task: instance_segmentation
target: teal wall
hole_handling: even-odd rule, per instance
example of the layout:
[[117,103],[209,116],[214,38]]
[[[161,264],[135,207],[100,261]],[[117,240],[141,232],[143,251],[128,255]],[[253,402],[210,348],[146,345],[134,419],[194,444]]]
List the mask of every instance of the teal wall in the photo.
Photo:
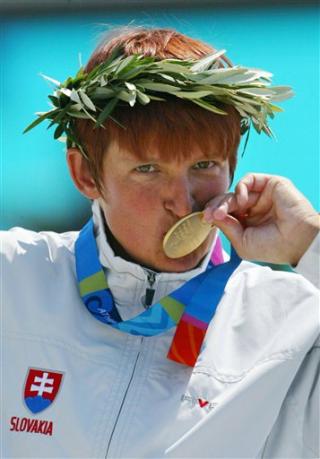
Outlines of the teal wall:
[[270,9],[206,9],[155,11],[138,9],[134,12],[113,12],[107,13],[27,18],[11,18],[2,22],[1,78],[2,100],[2,139],[1,164],[2,168],[1,201],[2,205],[0,227],[4,229],[14,226],[22,226],[33,229],[75,229],[87,218],[89,206],[73,187],[66,168],[63,144],[53,140],[51,131],[47,131],[45,125],[41,125],[26,135],[22,134],[23,128],[33,120],[35,112],[48,110],[47,94],[51,91],[47,83],[38,75],[42,73],[63,81],[69,74],[73,75],[79,67],[78,52],[85,63],[98,40],[106,25],[124,25],[130,22],[139,25],[173,27],[182,32],[212,44],[218,49],[226,48],[230,59],[235,63],[266,69],[274,73],[274,84],[292,85],[296,94],[295,98],[282,104],[285,111],[274,120],[271,126],[277,137],[276,141],[252,132],[246,153],[239,163],[235,181],[248,171],[266,172],[288,176],[311,201],[315,207],[319,209],[319,45],[318,10],[312,6],[303,8],[292,7]]

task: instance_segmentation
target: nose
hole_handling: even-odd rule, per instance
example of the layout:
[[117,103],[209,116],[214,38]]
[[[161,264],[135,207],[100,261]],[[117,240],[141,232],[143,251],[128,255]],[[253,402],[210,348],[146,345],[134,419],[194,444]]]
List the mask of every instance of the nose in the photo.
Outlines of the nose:
[[165,209],[173,213],[176,217],[181,218],[195,210],[196,203],[193,194],[193,186],[188,177],[182,176],[184,177],[176,177],[169,180],[165,188],[164,193],[164,205]]

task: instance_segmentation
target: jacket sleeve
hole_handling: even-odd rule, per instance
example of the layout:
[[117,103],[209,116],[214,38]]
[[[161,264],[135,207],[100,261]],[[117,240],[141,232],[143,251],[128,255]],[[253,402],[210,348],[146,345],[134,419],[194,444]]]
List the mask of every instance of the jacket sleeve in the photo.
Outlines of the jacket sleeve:
[[287,394],[276,422],[273,427],[258,458],[320,458],[320,453],[319,434],[320,424],[319,420],[320,414],[319,409],[320,377],[320,341],[319,338],[306,356]]
[[308,280],[315,286],[320,289],[320,232],[318,234],[309,247],[301,259],[298,264],[294,269],[295,271],[303,276]]

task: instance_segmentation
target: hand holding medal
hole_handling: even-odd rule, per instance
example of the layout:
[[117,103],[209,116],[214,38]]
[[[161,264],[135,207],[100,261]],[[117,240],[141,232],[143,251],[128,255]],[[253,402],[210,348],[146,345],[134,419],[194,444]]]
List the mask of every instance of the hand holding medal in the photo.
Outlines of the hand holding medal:
[[[163,242],[164,251],[169,258],[178,258],[184,256],[196,249],[207,237],[213,228],[219,228],[229,240],[241,258],[269,263],[288,264],[295,266],[319,232],[320,224],[319,215],[308,201],[294,186],[290,181],[282,177],[265,174],[252,173],[247,175],[238,182],[234,192],[214,197],[205,207],[203,211],[190,214],[178,221],[167,233]],[[292,234],[299,234],[299,238],[292,244]]]

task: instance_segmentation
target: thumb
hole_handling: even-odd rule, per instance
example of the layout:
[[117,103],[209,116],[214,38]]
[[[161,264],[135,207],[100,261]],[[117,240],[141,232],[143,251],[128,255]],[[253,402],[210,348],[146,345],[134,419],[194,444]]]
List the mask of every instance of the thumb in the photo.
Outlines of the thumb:
[[221,230],[224,234],[229,240],[232,245],[239,255],[241,257],[242,247],[242,241],[244,230],[240,222],[234,217],[230,215],[226,215],[222,220],[215,219],[213,218],[211,223]]

